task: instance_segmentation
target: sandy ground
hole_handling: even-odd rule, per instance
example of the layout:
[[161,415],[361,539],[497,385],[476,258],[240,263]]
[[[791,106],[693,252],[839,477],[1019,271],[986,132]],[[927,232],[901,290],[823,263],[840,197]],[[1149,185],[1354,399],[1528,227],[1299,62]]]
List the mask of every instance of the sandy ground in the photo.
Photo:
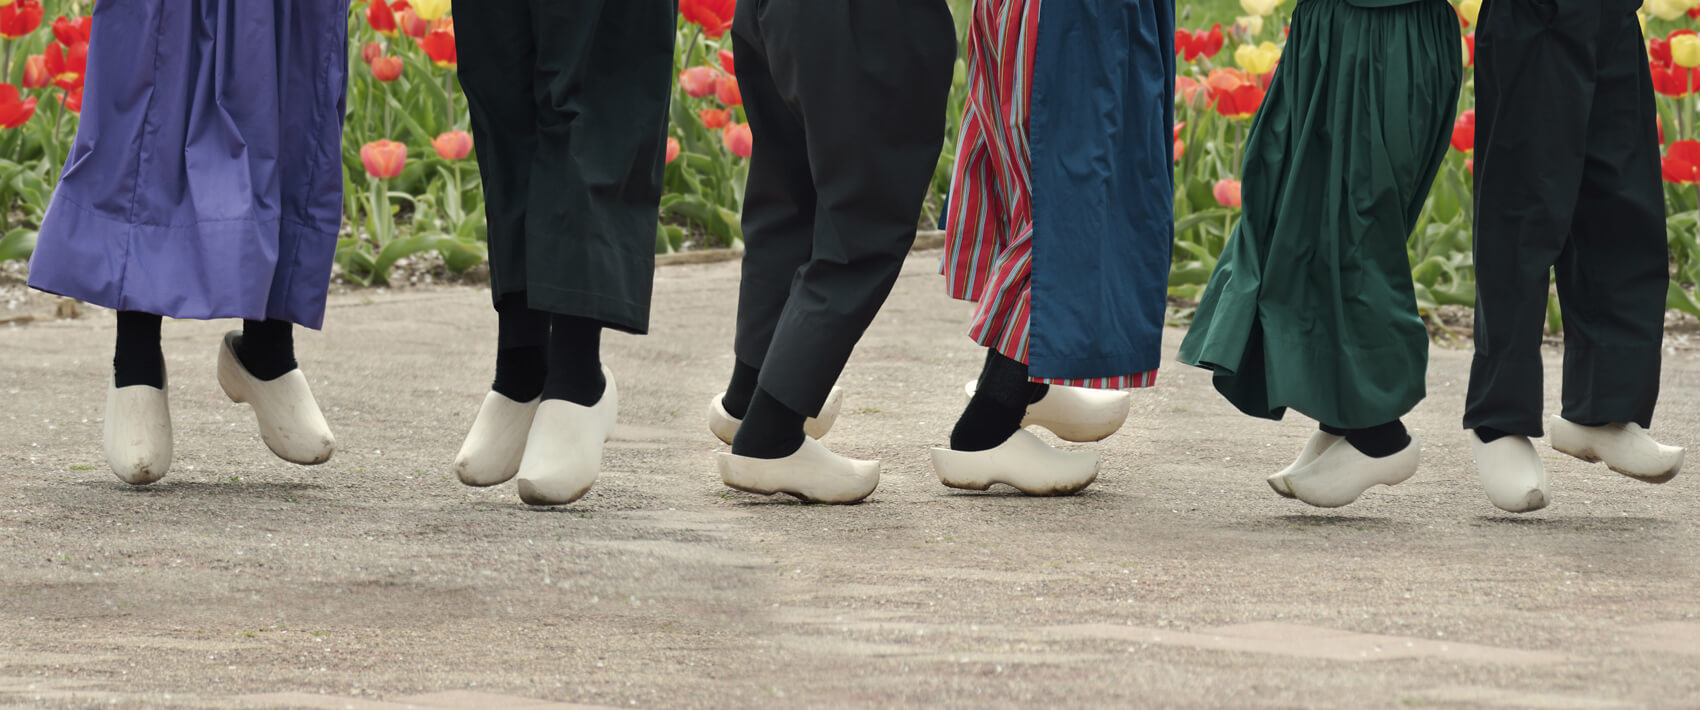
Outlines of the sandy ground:
[[[495,327],[486,292],[464,287],[335,295],[326,332],[300,335],[300,356],[342,445],[330,464],[302,469],[269,457],[246,409],[224,400],[212,375],[220,322],[166,324],[178,461],[167,480],[143,489],[120,484],[106,468],[99,441],[112,314],[91,308],[79,319],[0,325],[0,692],[0,704],[17,706],[546,707],[545,702],[628,707],[1000,706],[1700,708],[1700,475],[1652,487],[1546,451],[1557,502],[1522,518],[1496,512],[1478,488],[1458,420],[1470,353],[1436,349],[1428,399],[1408,421],[1426,443],[1424,472],[1400,488],[1374,490],[1353,507],[1325,512],[1275,497],[1261,480],[1299,450],[1311,427],[1245,419],[1215,395],[1202,372],[1169,365],[1157,389],[1136,393],[1129,427],[1100,445],[1106,473],[1082,496],[1040,500],[945,490],[931,474],[927,449],[944,441],[981,354],[962,334],[968,309],[943,297],[932,254],[917,255],[844,376],[846,414],[826,443],[844,454],[885,460],[881,489],[860,507],[820,507],[732,492],[719,483],[702,413],[729,373],[737,264],[670,267],[658,273],[654,335],[606,337],[606,359],[619,376],[624,420],[596,489],[574,506],[544,510],[522,506],[511,486],[475,490],[457,484],[447,467],[489,382]],[[1675,444],[1700,445],[1700,352],[1672,346],[1656,432]],[[1549,408],[1556,407],[1559,351],[1547,357]]]

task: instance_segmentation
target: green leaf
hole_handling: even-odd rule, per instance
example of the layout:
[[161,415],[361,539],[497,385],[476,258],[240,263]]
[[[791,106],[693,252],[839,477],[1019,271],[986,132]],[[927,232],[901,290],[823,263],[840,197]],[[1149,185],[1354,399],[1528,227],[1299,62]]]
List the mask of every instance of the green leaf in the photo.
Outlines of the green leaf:
[[33,252],[37,238],[37,232],[33,230],[15,229],[0,237],[0,262],[18,259],[28,259]]

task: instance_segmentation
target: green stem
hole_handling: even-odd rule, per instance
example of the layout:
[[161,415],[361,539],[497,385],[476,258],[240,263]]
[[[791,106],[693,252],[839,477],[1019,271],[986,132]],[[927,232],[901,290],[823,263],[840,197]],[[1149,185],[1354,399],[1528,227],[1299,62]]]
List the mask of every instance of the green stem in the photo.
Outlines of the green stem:
[[444,131],[451,131],[455,129],[456,121],[454,83],[454,70],[450,69],[445,74],[445,92],[447,108],[447,127]]

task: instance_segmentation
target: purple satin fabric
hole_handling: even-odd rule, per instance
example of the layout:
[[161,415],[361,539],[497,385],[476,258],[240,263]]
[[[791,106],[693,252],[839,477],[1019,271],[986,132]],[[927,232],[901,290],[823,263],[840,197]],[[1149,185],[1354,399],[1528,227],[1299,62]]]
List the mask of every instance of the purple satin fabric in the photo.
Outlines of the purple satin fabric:
[[183,318],[277,319],[321,328],[342,207],[341,141],[348,67],[348,0],[108,0],[96,4],[81,126],[40,232],[30,267],[30,286],[103,306]]

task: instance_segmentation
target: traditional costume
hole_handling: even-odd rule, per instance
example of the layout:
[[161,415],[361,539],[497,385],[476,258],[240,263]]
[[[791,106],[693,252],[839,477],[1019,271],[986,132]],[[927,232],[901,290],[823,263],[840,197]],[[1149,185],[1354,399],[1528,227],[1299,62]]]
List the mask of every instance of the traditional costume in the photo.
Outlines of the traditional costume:
[[1590,461],[1600,461],[1628,476],[1656,484],[1671,480],[1681,468],[1683,449],[1659,444],[1648,435],[1658,395],[1669,262],[1655,95],[1635,0],[1486,1],[1480,13],[1477,35],[1477,113],[1475,259],[1477,280],[1476,347],[1463,426],[1470,430],[1480,477],[1493,504],[1507,511],[1527,513],[1551,501],[1544,465],[1529,439],[1542,436],[1543,396],[1541,342],[1554,266],[1565,334],[1562,414],[1552,419],[1551,443],[1556,450]]
[[1059,452],[1020,428],[1026,423],[1044,426],[1072,441],[1097,441],[1117,431],[1127,416],[1131,398],[1119,390],[1152,386],[1159,366],[1173,238],[1174,5],[1139,0],[976,0],[970,40],[969,91],[945,224],[948,240],[942,269],[952,297],[976,303],[969,336],[988,349],[987,360],[948,448],[934,449],[935,468],[945,485],[979,490],[1001,481],[1031,494],[1063,494],[1081,490],[1097,476],[1097,454]]
[[167,474],[172,460],[172,437],[159,336],[160,318],[243,318],[244,331],[227,335],[219,353],[219,379],[228,397],[253,404],[265,443],[279,456],[304,465],[326,461],[334,451],[334,439],[294,358],[291,324],[321,327],[342,207],[341,138],[347,75],[348,0],[287,0],[231,1],[129,0],[95,5],[81,125],[43,223],[31,265],[30,286],[121,311],[118,342],[105,422],[106,453],[116,475],[132,484],[150,483]]
[[1242,216],[1210,280],[1180,351],[1181,362],[1213,370],[1215,388],[1248,415],[1279,420],[1290,407],[1322,424],[1293,465],[1268,479],[1275,492],[1327,508],[1349,504],[1372,485],[1400,483],[1416,473],[1421,445],[1408,435],[1400,421],[1425,395],[1428,336],[1417,311],[1406,246],[1446,152],[1462,81],[1461,40],[1457,15],[1445,0],[1298,0],[1283,56],[1246,142]]
[[648,330],[656,232],[663,175],[677,13],[672,0],[454,0],[459,76],[468,100],[486,200],[492,290],[500,321],[496,378],[454,465],[460,480],[471,486],[495,485],[517,477],[519,497],[533,505],[567,504],[584,495],[599,476],[602,447],[615,425],[619,397],[612,374],[600,363],[600,334],[605,327],[640,335]]

